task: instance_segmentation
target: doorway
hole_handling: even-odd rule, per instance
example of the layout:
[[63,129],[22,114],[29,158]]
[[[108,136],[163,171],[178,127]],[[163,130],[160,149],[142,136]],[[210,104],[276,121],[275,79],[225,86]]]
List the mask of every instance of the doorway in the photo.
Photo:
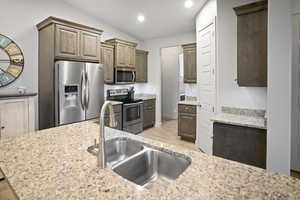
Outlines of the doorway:
[[182,51],[181,47],[179,46],[173,46],[175,47],[170,47],[162,48],[161,50],[162,76],[162,116],[163,120],[169,120],[171,119],[176,120],[177,118],[178,107],[179,93],[180,88],[179,84],[180,76],[180,68],[179,55]]

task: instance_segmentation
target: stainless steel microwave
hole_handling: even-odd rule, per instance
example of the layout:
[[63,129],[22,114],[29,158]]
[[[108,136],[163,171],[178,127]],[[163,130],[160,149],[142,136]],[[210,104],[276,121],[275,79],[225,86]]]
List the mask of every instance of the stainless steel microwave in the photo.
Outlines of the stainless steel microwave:
[[119,67],[115,67],[115,84],[130,84],[135,83],[136,77],[136,73],[135,69],[129,68]]

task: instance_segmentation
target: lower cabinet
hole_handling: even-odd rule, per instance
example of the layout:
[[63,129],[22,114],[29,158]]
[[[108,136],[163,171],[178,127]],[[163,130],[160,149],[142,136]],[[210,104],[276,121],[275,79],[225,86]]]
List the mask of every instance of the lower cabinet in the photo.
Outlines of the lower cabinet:
[[197,119],[196,112],[196,106],[192,105],[185,105],[182,104],[178,105],[178,135],[183,139],[195,142],[196,138],[196,123]]
[[0,100],[0,138],[10,137],[12,136],[16,136],[36,130],[35,129],[35,122],[34,105],[33,98],[18,98],[14,99]]
[[266,168],[266,130],[254,128],[224,124],[215,122],[213,127],[213,155],[221,157],[227,159],[251,165],[262,168]]
[[[120,104],[116,105],[113,105],[113,109],[115,117],[116,123],[117,121],[117,126],[115,127],[110,127],[112,128],[120,130],[122,130],[122,105]],[[109,116],[107,111],[105,114],[104,124],[109,127]]]
[[156,105],[155,106],[156,102],[156,100],[155,99],[151,99],[149,100],[144,100],[144,108],[143,117],[144,117],[143,121],[143,125],[144,129],[146,128],[153,127],[155,124],[155,115],[156,115],[155,111]]

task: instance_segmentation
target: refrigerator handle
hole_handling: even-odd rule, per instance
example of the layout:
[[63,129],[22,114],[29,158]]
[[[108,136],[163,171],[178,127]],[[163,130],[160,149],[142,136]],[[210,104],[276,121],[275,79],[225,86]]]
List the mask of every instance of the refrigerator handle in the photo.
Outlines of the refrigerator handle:
[[85,94],[86,92],[85,96],[86,94],[85,98],[86,102],[85,100],[86,105],[85,103],[86,109],[87,109],[89,105],[90,98],[89,93],[90,95],[90,91],[88,90],[90,90],[89,85],[88,73],[86,71],[85,74],[85,80],[86,84],[85,82],[86,86],[86,89]]
[[80,84],[81,92],[80,94],[81,98],[81,105],[82,109],[86,109],[84,108],[85,100],[85,96],[84,98],[85,90],[86,90],[84,84],[83,83],[85,82],[85,78],[83,73],[81,73],[81,80]]

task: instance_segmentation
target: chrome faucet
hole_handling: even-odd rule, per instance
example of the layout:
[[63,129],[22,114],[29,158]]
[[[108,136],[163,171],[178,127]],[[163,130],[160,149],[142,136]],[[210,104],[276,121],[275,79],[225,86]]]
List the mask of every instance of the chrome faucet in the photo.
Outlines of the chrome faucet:
[[105,131],[104,122],[105,112],[108,107],[109,119],[109,126],[112,127],[116,127],[117,125],[117,123],[115,119],[113,108],[112,104],[110,102],[106,101],[103,105],[100,114],[100,120],[99,118],[100,126],[99,143],[97,159],[97,163],[98,167],[102,168],[106,168],[107,163],[106,162],[105,142]]

